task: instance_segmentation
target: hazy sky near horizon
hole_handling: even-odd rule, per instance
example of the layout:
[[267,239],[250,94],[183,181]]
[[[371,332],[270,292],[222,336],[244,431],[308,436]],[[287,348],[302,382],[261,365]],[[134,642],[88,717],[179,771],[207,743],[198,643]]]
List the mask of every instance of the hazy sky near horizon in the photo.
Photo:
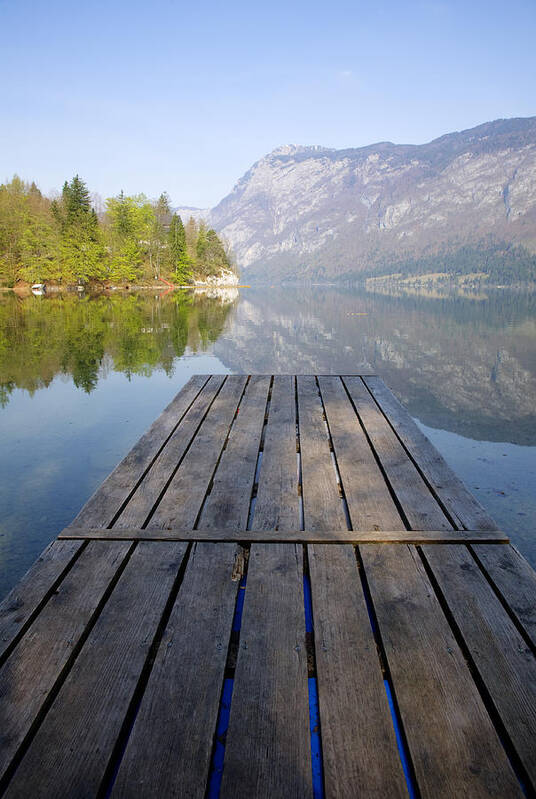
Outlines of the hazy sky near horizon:
[[0,183],[14,174],[35,180],[46,194],[61,187],[64,180],[79,172],[92,190],[103,195],[144,192],[152,198],[166,189],[175,205],[214,206],[253,162],[277,146],[288,143],[315,144],[338,148],[363,146],[383,139],[399,143],[423,143],[452,130],[461,130],[496,118],[536,115],[536,0],[409,0],[308,2],[275,0],[269,5],[209,0],[201,4],[154,0],[95,0],[90,4],[55,0],[0,0],[0,21],[2,60],[0,87]]

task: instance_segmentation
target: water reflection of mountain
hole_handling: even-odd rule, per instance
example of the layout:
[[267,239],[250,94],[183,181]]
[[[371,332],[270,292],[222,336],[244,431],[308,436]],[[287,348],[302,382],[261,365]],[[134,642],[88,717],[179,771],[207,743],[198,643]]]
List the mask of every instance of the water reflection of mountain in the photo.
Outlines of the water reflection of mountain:
[[194,352],[206,350],[221,334],[233,303],[226,298],[208,297],[190,292],[176,292],[167,297],[147,294],[102,296],[81,299],[72,295],[63,295],[50,298],[20,298],[12,294],[0,296],[0,404],[6,404],[13,388],[24,388],[31,392],[49,385],[57,374],[71,375],[76,386],[90,393],[102,375],[111,370],[127,374],[150,374],[155,369],[162,369],[169,375],[173,374],[175,359],[183,355],[187,349]]
[[367,365],[384,378],[412,413],[429,426],[453,431],[477,439],[536,444],[536,301],[534,295],[499,291],[480,298],[456,297],[435,300],[424,296],[387,296],[330,287],[287,287],[245,290],[237,302],[180,291],[166,297],[148,294],[103,296],[83,299],[73,296],[21,299],[13,295],[0,296],[0,403],[6,403],[14,387],[32,391],[47,386],[57,374],[71,375],[76,385],[89,392],[107,371],[149,375],[157,368],[172,375],[177,357],[211,347],[227,367],[236,372],[352,373]]
[[376,296],[355,290],[320,288],[254,289],[244,293],[230,331],[219,339],[213,351],[234,371],[343,373],[358,371],[363,364],[368,364],[385,379],[412,413],[428,425],[452,431],[480,440],[500,440],[523,444],[536,444],[536,304],[534,296],[501,291],[479,300],[462,297],[435,300],[418,297],[394,297]]

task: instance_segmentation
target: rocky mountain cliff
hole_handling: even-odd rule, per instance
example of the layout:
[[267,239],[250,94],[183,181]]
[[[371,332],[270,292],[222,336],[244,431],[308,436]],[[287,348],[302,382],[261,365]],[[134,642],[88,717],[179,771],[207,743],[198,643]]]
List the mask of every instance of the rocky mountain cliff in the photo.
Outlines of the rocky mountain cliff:
[[230,242],[244,277],[258,280],[301,279],[332,279],[355,276],[365,271],[396,271],[396,263],[424,258],[493,240],[499,246],[521,245],[536,253],[536,117],[492,121],[463,132],[450,133],[424,145],[396,145],[386,141],[357,149],[335,150],[318,147],[282,146],[257,162],[238,182],[230,194],[207,214],[209,223]]

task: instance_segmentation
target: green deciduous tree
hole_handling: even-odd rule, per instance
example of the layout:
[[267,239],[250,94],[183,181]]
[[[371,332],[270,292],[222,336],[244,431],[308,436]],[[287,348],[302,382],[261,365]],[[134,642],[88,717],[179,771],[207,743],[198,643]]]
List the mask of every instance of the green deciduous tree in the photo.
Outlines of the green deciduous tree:
[[27,225],[29,210],[29,206],[27,194],[27,188],[21,179],[16,174],[9,183],[0,186],[0,278],[3,283],[11,286],[15,284],[21,260],[21,244],[22,236]]
[[111,281],[121,283],[126,282],[130,283],[136,281],[140,275],[140,270],[143,260],[142,254],[138,243],[132,239],[128,239],[119,247],[115,251],[112,255],[109,266],[109,277]]
[[106,200],[105,209],[99,204],[100,214],[93,208],[87,184],[77,175],[65,182],[61,194],[52,200],[42,195],[35,182],[27,183],[15,175],[11,181],[0,186],[0,284],[12,286],[19,280],[68,284],[93,281],[131,282],[163,275],[184,286],[194,278],[217,274],[226,264],[225,250],[217,234],[203,223],[198,226],[192,217],[184,227],[181,218],[172,212],[168,195],[164,192],[152,203],[142,194],[128,196],[123,192]]

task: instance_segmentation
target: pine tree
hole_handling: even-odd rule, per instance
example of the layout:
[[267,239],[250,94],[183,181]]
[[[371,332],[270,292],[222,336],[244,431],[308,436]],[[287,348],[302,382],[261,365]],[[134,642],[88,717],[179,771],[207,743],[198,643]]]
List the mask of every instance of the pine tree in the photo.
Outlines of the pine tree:
[[213,229],[209,229],[206,234],[207,242],[206,252],[205,256],[206,268],[207,273],[213,275],[217,275],[224,269],[230,269],[230,263],[221,240]]
[[32,182],[29,189],[29,195],[34,198],[38,199],[42,199],[42,194],[41,192],[34,181],[32,181]]
[[62,213],[58,202],[55,198],[51,204],[50,208],[52,215],[58,226],[62,226],[63,220]]
[[130,212],[130,206],[127,199],[122,189],[117,199],[117,205],[115,211],[114,228],[120,237],[126,239],[133,233],[133,223],[132,216]]
[[61,201],[54,201],[51,205],[52,216],[59,228],[60,240],[58,249],[59,273],[67,282],[77,281],[82,283],[92,279],[104,280],[106,255],[96,213],[91,206],[89,191],[85,182],[76,174],[70,182],[65,181],[62,191]]
[[67,224],[71,224],[83,215],[90,213],[91,207],[89,191],[84,181],[77,175],[69,182],[65,181],[62,192],[62,197]]
[[207,232],[205,223],[202,221],[199,226],[198,234],[196,244],[196,269],[205,276],[207,273],[207,253],[208,247]]
[[171,221],[168,237],[168,243],[171,267],[174,273],[174,277],[176,281],[183,285],[191,281],[191,261],[187,253],[185,228],[179,215],[173,214]]
[[166,227],[170,222],[170,218],[172,214],[170,204],[170,199],[167,193],[163,192],[155,203],[154,210],[156,218],[159,224]]
[[164,191],[160,196],[157,201],[151,204],[151,220],[149,226],[149,235],[147,245],[147,249],[150,261],[151,273],[154,273],[157,279],[160,277],[160,268],[163,261],[165,261],[166,239],[166,227],[169,226],[172,213],[171,210],[169,196]]
[[197,226],[195,221],[193,217],[190,217],[185,227],[186,243],[187,251],[190,257],[194,260],[196,253],[197,231]]

